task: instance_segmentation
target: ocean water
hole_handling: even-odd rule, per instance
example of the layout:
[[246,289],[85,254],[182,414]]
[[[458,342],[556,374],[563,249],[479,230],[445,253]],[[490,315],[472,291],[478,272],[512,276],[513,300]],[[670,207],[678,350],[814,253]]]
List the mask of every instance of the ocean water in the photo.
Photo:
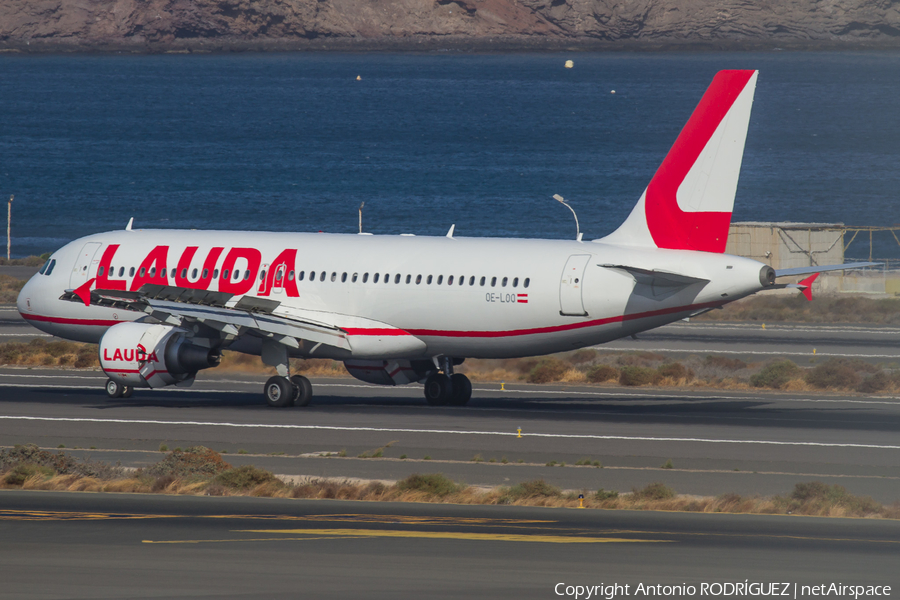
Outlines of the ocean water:
[[[454,223],[457,236],[575,237],[572,215],[550,197],[561,193],[577,211],[586,240],[614,231],[631,209],[717,70],[755,67],[760,73],[733,220],[840,222],[850,225],[900,224],[900,52],[808,53],[774,51],[762,53],[563,53],[496,55],[425,54],[253,54],[135,56],[0,56],[0,201],[13,194],[13,255],[20,256],[50,251],[81,235],[123,227],[132,216],[137,227],[356,232],[358,206],[365,200],[364,229],[373,233],[441,235]],[[876,239],[876,256],[900,256],[897,243],[887,233]],[[867,255],[869,247],[855,243],[856,255]],[[562,68],[566,59],[574,59],[574,69]]]

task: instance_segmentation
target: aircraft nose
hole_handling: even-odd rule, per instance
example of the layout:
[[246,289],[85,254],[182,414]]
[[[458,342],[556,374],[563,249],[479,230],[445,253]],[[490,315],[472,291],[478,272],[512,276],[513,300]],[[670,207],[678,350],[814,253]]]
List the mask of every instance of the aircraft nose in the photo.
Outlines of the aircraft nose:
[[16,305],[19,313],[25,316],[34,312],[32,298],[37,298],[36,289],[39,285],[38,278],[42,276],[39,274],[34,274],[26,283],[20,291],[17,297]]

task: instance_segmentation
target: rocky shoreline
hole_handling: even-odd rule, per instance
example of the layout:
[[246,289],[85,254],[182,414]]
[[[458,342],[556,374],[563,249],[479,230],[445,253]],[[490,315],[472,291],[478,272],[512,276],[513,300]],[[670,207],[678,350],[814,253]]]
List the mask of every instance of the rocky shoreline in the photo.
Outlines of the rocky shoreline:
[[250,51],[457,51],[462,52],[523,51],[806,50],[900,49],[900,3],[893,0],[764,0],[756,3],[743,0],[476,0],[98,0],[8,0],[0,5],[0,51],[7,53],[178,53]]

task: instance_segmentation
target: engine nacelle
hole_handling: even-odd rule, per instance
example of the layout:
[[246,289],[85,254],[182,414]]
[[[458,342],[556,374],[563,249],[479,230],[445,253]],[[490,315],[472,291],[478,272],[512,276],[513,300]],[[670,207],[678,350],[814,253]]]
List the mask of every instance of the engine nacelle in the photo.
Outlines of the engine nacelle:
[[435,370],[433,363],[427,360],[354,360],[344,362],[345,367],[352,376],[365,382],[383,385],[402,385],[422,381],[427,377],[430,371]]
[[127,322],[115,325],[107,330],[101,339],[99,347],[101,368],[110,377],[128,386],[158,388],[173,384],[190,385],[197,371],[219,365],[221,354],[216,350],[202,347],[191,343],[186,330],[167,325]]

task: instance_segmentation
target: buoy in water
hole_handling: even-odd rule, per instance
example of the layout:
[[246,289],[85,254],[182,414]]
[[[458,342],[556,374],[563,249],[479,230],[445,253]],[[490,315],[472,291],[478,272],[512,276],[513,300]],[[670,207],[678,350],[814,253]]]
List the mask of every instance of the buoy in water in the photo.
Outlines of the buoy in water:
[[356,78],[357,81],[361,81],[361,76],[358,75]]
[[565,68],[571,69],[574,65],[574,62],[571,60],[566,60],[564,64]]
[[615,90],[610,90],[612,91],[609,93],[614,94],[617,92]]

